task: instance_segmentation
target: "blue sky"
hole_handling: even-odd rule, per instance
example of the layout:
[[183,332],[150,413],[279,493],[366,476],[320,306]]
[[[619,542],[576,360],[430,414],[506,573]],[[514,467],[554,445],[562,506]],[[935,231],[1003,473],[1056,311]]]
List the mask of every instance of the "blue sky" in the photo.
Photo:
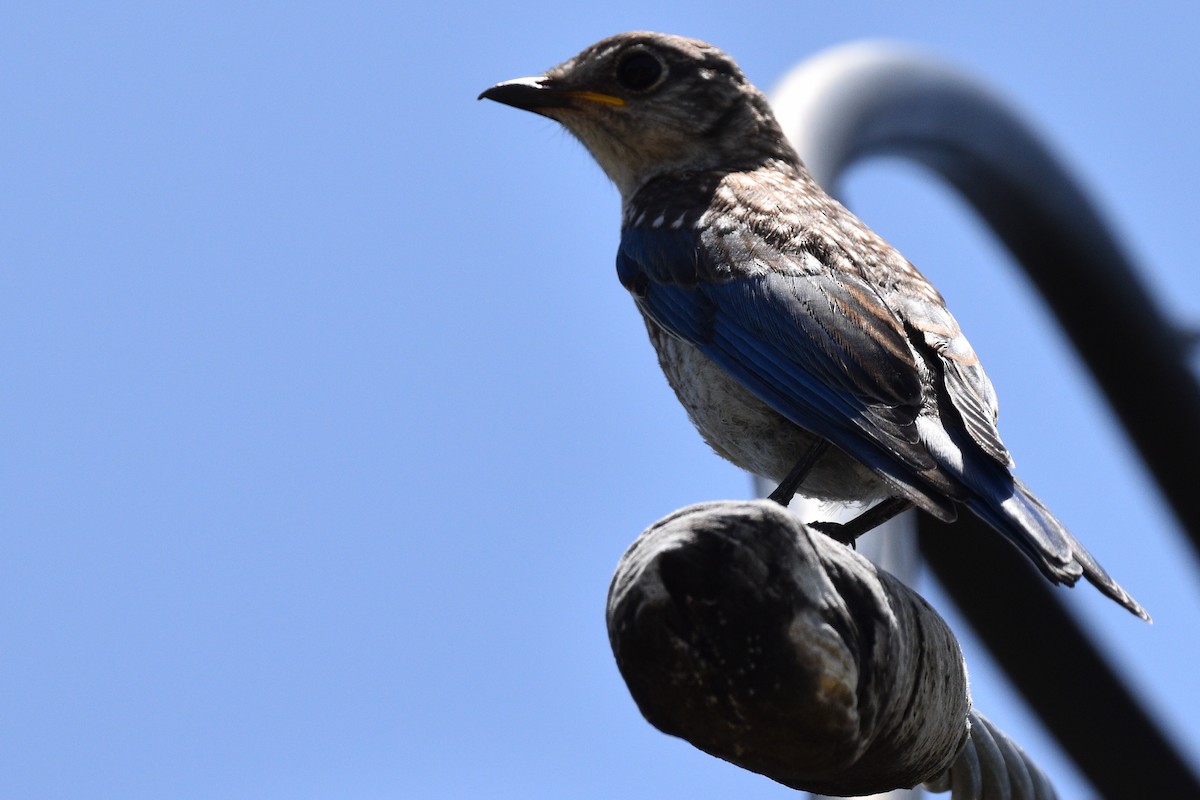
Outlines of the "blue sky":
[[[706,38],[733,53],[753,81],[767,89],[798,61],[836,43],[881,37],[912,44],[977,75],[1026,112],[1093,192],[1141,263],[1156,294],[1181,321],[1200,322],[1199,228],[1196,223],[1200,10],[1194,4],[894,3],[604,3],[592,8],[450,2],[413,10],[400,3],[8,3],[0,13],[0,643],[0,795],[25,798],[714,798],[795,796],[658,733],[640,718],[613,665],[602,620],[607,582],[622,551],[647,524],[687,503],[749,495],[749,479],[705,449],[664,383],[633,306],[614,277],[618,197],[581,147],[546,120],[474,99],[491,82],[539,72],[607,34],[646,28]],[[911,165],[882,161],[858,167],[844,186],[848,202],[940,286],[1001,394],[1001,429],[1023,476],[1156,618],[1148,627],[1085,587],[1069,599],[1200,764],[1197,562],[1100,398],[1034,296],[986,232],[945,190]],[[1031,751],[1070,798],[1089,794],[963,632],[978,707]]]

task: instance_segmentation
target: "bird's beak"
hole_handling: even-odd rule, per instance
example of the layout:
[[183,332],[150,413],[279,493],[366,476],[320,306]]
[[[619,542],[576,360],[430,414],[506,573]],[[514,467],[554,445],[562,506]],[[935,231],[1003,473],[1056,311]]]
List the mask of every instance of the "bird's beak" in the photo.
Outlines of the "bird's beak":
[[540,113],[548,109],[572,107],[576,105],[575,101],[580,100],[618,107],[623,106],[626,102],[619,97],[590,91],[566,90],[556,86],[544,76],[514,79],[497,84],[487,89],[479,95],[478,99],[488,99],[520,109]]
[[478,99],[488,99],[520,109],[536,112],[546,109],[568,106],[571,98],[565,93],[553,87],[544,76],[508,80],[490,87],[480,94]]

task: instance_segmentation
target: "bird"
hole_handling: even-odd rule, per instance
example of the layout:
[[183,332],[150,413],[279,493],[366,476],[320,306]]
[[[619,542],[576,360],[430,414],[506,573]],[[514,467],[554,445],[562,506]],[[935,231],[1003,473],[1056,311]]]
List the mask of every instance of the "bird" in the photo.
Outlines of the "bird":
[[1012,543],[1053,583],[1073,586],[1081,577],[1141,619],[1151,618],[1019,478],[997,428],[998,402],[992,383],[938,290],[902,255],[815,182],[778,124],[768,101],[726,52],[698,39],[636,30],[603,39],[541,75],[499,82],[478,96],[553,119],[583,144],[621,194],[621,235],[616,258],[617,277],[636,302],[668,382],[705,441],[724,459],[779,484],[769,497],[786,506],[795,495],[865,507],[855,520],[811,525],[845,543],[913,505],[949,523],[965,508]]

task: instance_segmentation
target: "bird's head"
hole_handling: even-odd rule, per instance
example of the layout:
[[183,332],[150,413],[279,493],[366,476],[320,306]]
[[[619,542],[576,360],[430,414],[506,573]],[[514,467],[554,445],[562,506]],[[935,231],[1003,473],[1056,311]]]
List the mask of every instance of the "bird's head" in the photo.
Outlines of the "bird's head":
[[765,97],[745,77],[730,56],[703,41],[643,31],[616,35],[597,43],[540,76],[506,81],[488,89],[479,96],[556,119],[584,144],[627,200],[647,180],[669,172],[752,168],[771,158],[795,162],[796,156],[776,122]]

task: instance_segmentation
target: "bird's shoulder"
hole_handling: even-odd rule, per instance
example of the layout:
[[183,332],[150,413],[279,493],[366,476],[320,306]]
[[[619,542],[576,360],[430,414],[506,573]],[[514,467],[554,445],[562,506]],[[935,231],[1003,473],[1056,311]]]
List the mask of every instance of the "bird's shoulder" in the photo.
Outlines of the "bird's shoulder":
[[718,280],[744,277],[768,271],[796,274],[839,272],[854,275],[885,290],[895,287],[922,294],[934,302],[942,302],[935,289],[901,255],[812,180],[802,166],[770,160],[752,169],[685,172],[661,175],[643,185],[625,204],[622,224],[623,236],[635,251],[641,243],[667,241],[699,250],[710,271],[703,279]]

